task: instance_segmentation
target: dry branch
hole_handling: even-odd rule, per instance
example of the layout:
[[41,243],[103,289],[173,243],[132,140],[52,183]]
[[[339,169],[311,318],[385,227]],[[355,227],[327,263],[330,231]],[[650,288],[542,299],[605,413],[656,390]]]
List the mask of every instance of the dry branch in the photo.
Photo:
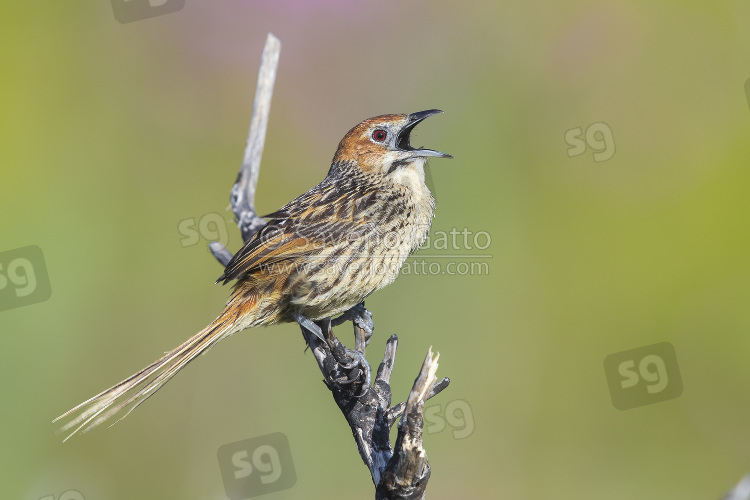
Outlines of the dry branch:
[[[265,221],[257,215],[254,204],[256,189],[264,145],[273,91],[281,48],[280,40],[270,33],[268,33],[261,59],[253,107],[246,145],[243,157],[243,162],[231,191],[231,204],[244,242],[248,241],[257,231],[265,225]],[[211,242],[209,247],[214,256],[225,266],[231,258],[231,254],[220,242]]]
[[721,500],[750,500],[750,474],[746,474],[740,481],[733,490],[726,494]]

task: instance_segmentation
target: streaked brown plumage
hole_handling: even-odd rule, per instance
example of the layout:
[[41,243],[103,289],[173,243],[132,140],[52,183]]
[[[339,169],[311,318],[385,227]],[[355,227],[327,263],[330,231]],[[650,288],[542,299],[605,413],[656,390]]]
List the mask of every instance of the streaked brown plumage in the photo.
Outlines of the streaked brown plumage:
[[189,362],[227,336],[246,328],[294,321],[297,314],[315,321],[337,315],[361,303],[370,293],[394,281],[407,256],[425,241],[434,212],[434,200],[424,181],[424,164],[428,157],[451,157],[438,151],[412,148],[409,143],[409,133],[422,119],[441,111],[429,110],[420,113],[378,116],[364,121],[350,130],[340,143],[327,176],[321,183],[268,216],[268,224],[248,241],[228,264],[218,281],[225,283],[236,280],[227,306],[217,318],[203,330],[158,360],[122,382],[77,406],[56,419],[71,419],[62,427],[62,431],[84,432],[124,410],[123,418],[149,397]]

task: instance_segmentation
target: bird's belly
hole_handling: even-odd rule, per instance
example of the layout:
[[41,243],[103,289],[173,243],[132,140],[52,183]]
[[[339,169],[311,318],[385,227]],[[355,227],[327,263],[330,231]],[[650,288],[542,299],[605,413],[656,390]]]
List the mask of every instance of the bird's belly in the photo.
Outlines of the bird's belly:
[[409,215],[404,219],[396,219],[380,225],[374,225],[369,233],[353,241],[340,241],[324,249],[316,256],[309,259],[296,275],[289,302],[290,307],[311,319],[320,319],[340,314],[360,303],[370,294],[394,281],[407,257],[426,240],[433,212],[427,207],[423,210],[418,207],[407,211]]
[[393,282],[398,275],[401,267],[412,249],[405,243],[392,248],[380,245],[369,244],[350,245],[328,252],[327,256],[318,258],[311,262],[307,269],[299,274],[290,303],[292,307],[311,319],[321,319],[342,313],[360,303],[373,292]]

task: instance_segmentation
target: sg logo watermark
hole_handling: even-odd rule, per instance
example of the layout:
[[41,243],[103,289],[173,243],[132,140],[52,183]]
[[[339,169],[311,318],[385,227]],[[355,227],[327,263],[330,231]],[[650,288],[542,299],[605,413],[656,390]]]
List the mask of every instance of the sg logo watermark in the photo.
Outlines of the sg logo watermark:
[[85,500],[83,495],[77,490],[67,490],[62,493],[58,496],[52,495],[48,495],[40,498],[39,500]]
[[181,236],[180,241],[182,248],[198,244],[202,238],[208,242],[217,241],[226,247],[229,241],[229,236],[227,224],[227,220],[219,213],[209,213],[202,216],[199,219],[193,218],[184,219],[178,222],[178,231]]
[[613,134],[611,129],[605,122],[597,122],[588,126],[585,131],[580,127],[567,130],[564,135],[565,140],[569,147],[567,153],[569,157],[578,156],[584,154],[589,147],[594,151],[593,157],[596,162],[601,162],[610,159],[615,153],[615,144]]
[[604,367],[613,404],[618,410],[624,410],[676,398],[682,394],[683,387],[674,347],[671,343],[664,342],[609,355],[605,358]]
[[475,423],[473,417],[473,413],[469,404],[464,400],[455,400],[446,404],[444,413],[441,404],[425,407],[424,412],[424,431],[429,434],[441,432],[446,429],[446,424],[452,428],[452,432],[454,439],[463,439],[468,437],[475,431]]
[[136,21],[171,13],[181,10],[185,4],[185,0],[111,0],[114,16],[117,21],[123,24]]
[[37,246],[28,246],[0,253],[0,311],[6,310],[45,301],[51,297],[51,288],[42,250]]
[[283,433],[275,433],[227,444],[220,447],[217,454],[221,473],[227,497],[231,500],[245,500],[259,495],[291,488],[297,480],[288,439]]

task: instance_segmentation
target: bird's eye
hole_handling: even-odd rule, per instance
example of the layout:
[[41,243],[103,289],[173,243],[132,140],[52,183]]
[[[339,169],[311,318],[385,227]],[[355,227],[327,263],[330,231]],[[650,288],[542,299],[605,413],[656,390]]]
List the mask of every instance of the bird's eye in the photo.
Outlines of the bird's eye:
[[386,139],[387,135],[387,131],[380,129],[376,129],[372,134],[372,139],[377,142],[382,142]]

